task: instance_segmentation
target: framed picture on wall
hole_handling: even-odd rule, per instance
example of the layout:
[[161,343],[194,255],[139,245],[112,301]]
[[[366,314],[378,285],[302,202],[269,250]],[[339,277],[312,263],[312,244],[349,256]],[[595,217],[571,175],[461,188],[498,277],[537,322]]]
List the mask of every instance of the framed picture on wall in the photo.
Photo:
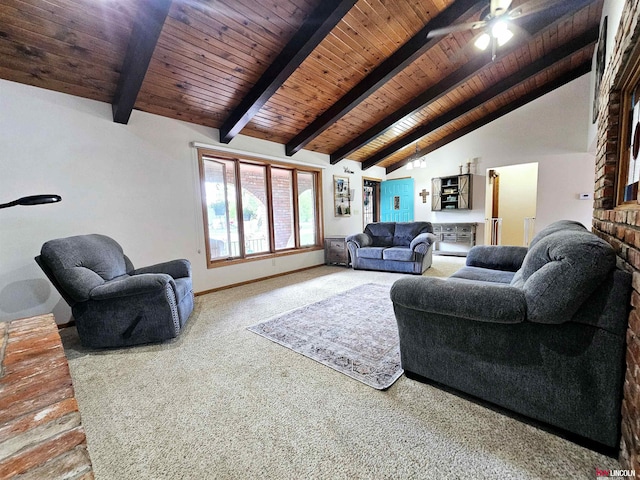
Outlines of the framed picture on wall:
[[350,200],[351,198],[349,177],[338,176],[334,175],[334,212],[335,216],[351,216],[351,209]]
[[599,97],[600,87],[604,73],[606,57],[606,46],[607,24],[607,18],[605,15],[602,25],[597,46],[595,80],[593,106],[592,119],[592,123],[595,123],[597,119],[599,107]]

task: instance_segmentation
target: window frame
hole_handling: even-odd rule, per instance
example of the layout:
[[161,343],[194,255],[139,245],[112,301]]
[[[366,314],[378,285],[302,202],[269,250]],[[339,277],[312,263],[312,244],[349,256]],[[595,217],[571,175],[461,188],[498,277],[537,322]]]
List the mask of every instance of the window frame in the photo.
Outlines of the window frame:
[[[207,268],[214,268],[319,250],[323,250],[323,229],[322,168],[264,159],[244,154],[237,154],[198,147],[197,151],[198,155],[198,166],[205,245]],[[211,259],[209,220],[204,170],[206,158],[211,157],[233,162],[235,173],[236,209],[239,213],[238,226],[239,247],[240,255],[236,257],[221,258]],[[269,237],[269,252],[264,252],[246,254],[244,228],[242,218],[242,185],[240,169],[241,164],[265,166],[265,173],[268,227]],[[294,247],[283,249],[275,249],[274,214],[271,171],[273,167],[292,171],[293,221],[293,229]],[[299,198],[298,187],[298,172],[307,172],[314,175],[315,203],[315,245],[300,246]]]
[[633,136],[631,121],[631,98],[634,91],[640,91],[640,44],[634,48],[624,69],[621,76],[622,79],[620,91],[620,109],[618,126],[618,164],[616,180],[615,199],[615,207],[637,207],[640,203],[640,188],[636,198],[631,200],[624,201],[625,188],[630,166],[630,153]]

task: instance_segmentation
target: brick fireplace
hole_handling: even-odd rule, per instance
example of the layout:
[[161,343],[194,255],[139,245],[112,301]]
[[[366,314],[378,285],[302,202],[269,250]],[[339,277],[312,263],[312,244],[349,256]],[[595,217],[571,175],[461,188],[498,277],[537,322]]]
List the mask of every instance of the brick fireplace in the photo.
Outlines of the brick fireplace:
[[626,0],[614,44],[606,47],[612,50],[600,85],[598,123],[598,136],[596,156],[596,171],[593,222],[593,231],[612,245],[617,252],[619,266],[633,272],[633,289],[630,301],[632,306],[627,333],[627,367],[624,385],[624,398],[622,408],[622,437],[620,459],[623,468],[640,472],[640,262],[640,205],[627,205],[616,207],[616,180],[620,157],[619,130],[622,77],[630,62],[632,52],[640,37],[640,3],[636,0]]

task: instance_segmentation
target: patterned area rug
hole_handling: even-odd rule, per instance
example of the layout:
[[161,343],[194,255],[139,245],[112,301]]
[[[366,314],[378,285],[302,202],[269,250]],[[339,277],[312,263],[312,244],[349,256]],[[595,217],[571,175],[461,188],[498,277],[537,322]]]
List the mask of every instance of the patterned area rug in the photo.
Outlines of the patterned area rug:
[[247,329],[362,382],[374,388],[382,390],[390,387],[402,374],[397,326],[389,293],[390,287],[376,284],[365,284],[342,293],[286,313],[251,327]]

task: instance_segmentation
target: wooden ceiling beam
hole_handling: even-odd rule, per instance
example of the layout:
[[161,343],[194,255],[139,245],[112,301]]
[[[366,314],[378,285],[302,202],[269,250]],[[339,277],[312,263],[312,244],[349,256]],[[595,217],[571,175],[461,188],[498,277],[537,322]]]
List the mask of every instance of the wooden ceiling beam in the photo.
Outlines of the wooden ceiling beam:
[[115,123],[127,124],[133,109],[156,45],[173,0],[146,0],[140,4],[136,20],[133,27],[124,60],[121,72],[112,103],[113,117]]
[[266,70],[249,92],[232,112],[220,128],[220,142],[227,144],[239,133],[260,110],[269,99],[340,21],[358,0],[322,0],[319,5],[313,12]]
[[331,126],[336,121],[348,113],[363,100],[424,53],[438,43],[442,39],[438,38],[427,39],[427,34],[433,30],[443,28],[450,25],[460,18],[471,14],[481,6],[486,4],[486,0],[457,0],[425,25],[422,29],[377,67],[358,84],[286,144],[285,151],[286,155],[291,156],[301,149]]
[[394,153],[436,130],[477,108],[497,96],[509,90],[566,58],[593,44],[598,40],[599,27],[594,27],[511,75],[498,82],[486,90],[431,121],[418,127],[410,133],[380,150],[362,162],[362,169],[370,168]]
[[[585,61],[577,67],[550,82],[507,104],[492,112],[486,116],[466,126],[422,149],[418,152],[420,156],[426,155],[499,118],[576,79],[591,71],[591,61]],[[386,168],[386,175],[401,168],[408,163],[406,160],[394,164]]]
[[[429,88],[406,104],[335,151],[330,156],[330,163],[335,164],[361,148],[388,131],[405,118],[414,114],[429,104],[434,102],[443,97],[495,62],[498,62],[522,46],[521,44],[515,44],[511,48],[501,49],[497,58],[493,61],[488,57],[483,55],[469,62],[436,84]],[[534,36],[546,29],[552,24],[574,14],[581,9],[594,1],[592,0],[573,0],[571,1],[561,2],[549,8],[525,18],[520,27],[530,35]]]

